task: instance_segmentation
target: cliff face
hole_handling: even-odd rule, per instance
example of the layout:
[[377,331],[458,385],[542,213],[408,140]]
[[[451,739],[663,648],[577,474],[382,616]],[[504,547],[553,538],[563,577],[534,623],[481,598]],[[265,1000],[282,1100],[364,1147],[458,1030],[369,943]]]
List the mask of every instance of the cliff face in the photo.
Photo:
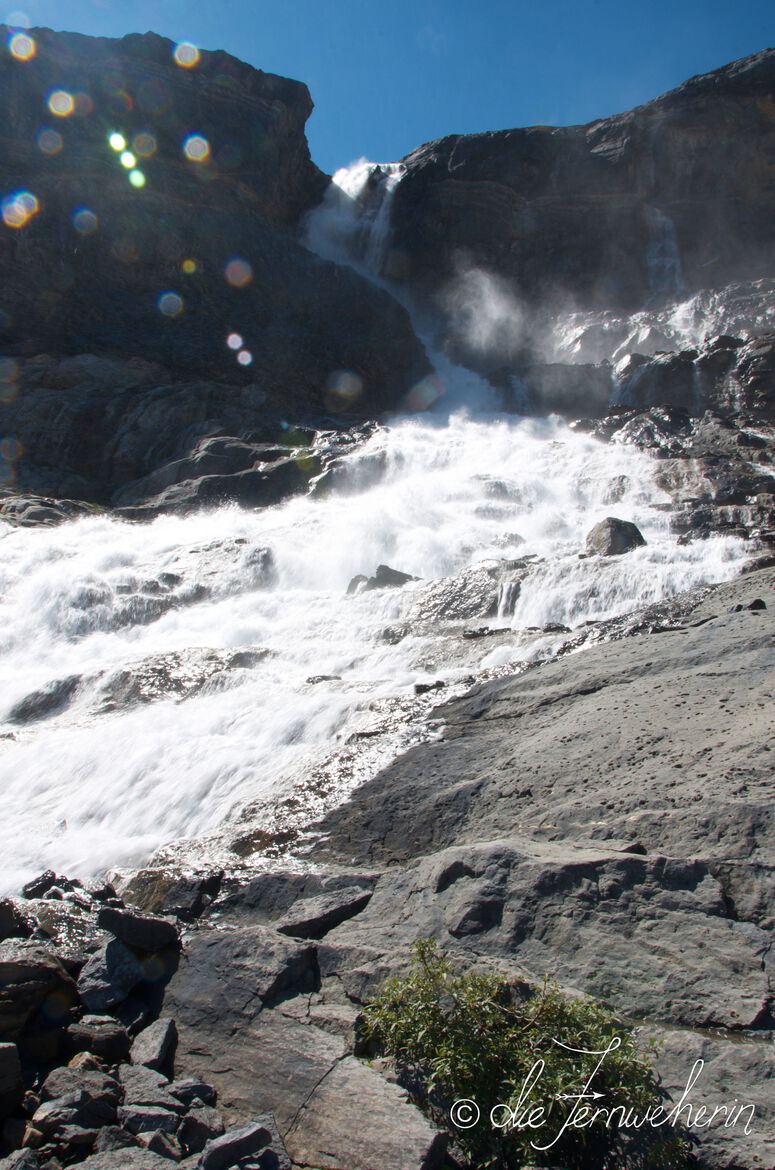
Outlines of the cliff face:
[[[299,216],[320,198],[327,178],[311,163],[303,127],[313,107],[306,86],[253,69],[222,52],[202,52],[195,61],[176,62],[173,43],[152,33],[111,41],[39,29],[20,42],[1,37],[0,96],[5,113],[0,140],[0,193],[4,199],[0,238],[0,338],[8,354],[106,352],[158,360],[173,369],[258,387],[287,409],[324,408],[326,382],[337,369],[354,370],[363,389],[355,408],[366,414],[391,404],[426,371],[425,357],[402,308],[353,272],[322,263],[297,244],[292,230]],[[236,334],[242,341],[231,350],[226,338]]]
[[435,291],[462,269],[479,266],[509,282],[510,289],[531,303],[554,301],[577,307],[635,309],[684,292],[770,275],[775,261],[771,216],[775,184],[775,50],[771,49],[689,81],[673,91],[630,112],[586,125],[560,128],[536,127],[483,134],[450,136],[419,148],[405,159],[407,171],[394,201],[395,248],[389,265],[394,276]]

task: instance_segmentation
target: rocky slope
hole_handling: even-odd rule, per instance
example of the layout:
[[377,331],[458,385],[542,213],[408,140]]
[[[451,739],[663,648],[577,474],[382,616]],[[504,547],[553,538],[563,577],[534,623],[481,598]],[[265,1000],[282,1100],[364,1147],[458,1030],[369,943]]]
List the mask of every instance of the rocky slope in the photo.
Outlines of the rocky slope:
[[528,302],[564,301],[566,306],[637,309],[649,301],[735,281],[771,276],[775,255],[768,223],[775,179],[775,50],[770,49],[686,82],[675,90],[627,113],[575,127],[534,127],[471,135],[452,135],[421,147],[404,160],[407,172],[398,189],[393,210],[394,240],[386,269],[396,277],[436,291],[469,266],[506,279],[509,290]]
[[52,1170],[72,1161],[94,1170],[178,1163],[193,1170],[266,1164],[239,1154],[246,1126],[258,1150],[271,1146],[278,1165],[335,1170],[427,1170],[449,1166],[446,1138],[427,1122],[383,1062],[367,1058],[357,1027],[362,1005],[386,975],[404,970],[414,940],[434,936],[462,967],[477,963],[532,982],[548,974],[569,992],[595,995],[661,1047],[657,1066],[674,1101],[681,1097],[695,1059],[705,1063],[690,1096],[694,1108],[739,1102],[754,1105],[754,1124],[695,1130],[697,1163],[712,1170],[759,1170],[773,1164],[771,943],[773,926],[772,711],[773,574],[768,569],[607,623],[565,644],[551,659],[490,683],[437,710],[442,734],[405,754],[316,826],[306,853],[239,873],[146,868],[115,889],[44,875],[26,888],[25,898],[0,904],[0,1003],[6,1146],[25,1144],[1,1170]]

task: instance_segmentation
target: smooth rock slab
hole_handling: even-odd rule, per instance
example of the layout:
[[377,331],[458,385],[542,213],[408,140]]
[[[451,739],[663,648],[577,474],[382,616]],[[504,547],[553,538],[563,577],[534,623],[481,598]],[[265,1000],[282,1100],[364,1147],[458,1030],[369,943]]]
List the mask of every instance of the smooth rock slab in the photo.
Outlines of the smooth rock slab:
[[156,1132],[175,1133],[179,1125],[180,1121],[178,1114],[169,1110],[153,1106],[146,1106],[133,1105],[120,1107],[118,1111],[118,1122],[120,1126],[136,1136],[141,1133]]
[[281,933],[294,937],[303,938],[320,939],[329,931],[360,912],[368,903],[372,895],[372,891],[353,886],[296,902],[277,924],[277,928]]
[[432,1170],[444,1163],[447,1144],[446,1136],[437,1131],[409,1100],[407,1094],[367,1065],[350,1056],[338,1063],[314,1091],[285,1136],[288,1150],[294,1162],[326,1170]]
[[612,517],[608,517],[594,526],[586,536],[586,545],[588,553],[597,553],[603,556],[621,555],[638,547],[644,546],[646,542],[640,531],[635,524]]

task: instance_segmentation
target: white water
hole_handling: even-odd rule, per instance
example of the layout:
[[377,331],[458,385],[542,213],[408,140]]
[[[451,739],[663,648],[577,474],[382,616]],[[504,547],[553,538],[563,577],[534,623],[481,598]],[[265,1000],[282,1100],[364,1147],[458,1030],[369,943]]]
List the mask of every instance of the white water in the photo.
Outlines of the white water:
[[[257,513],[231,507],[187,518],[165,517],[146,527],[106,518],[85,519],[53,529],[0,529],[0,695],[0,783],[4,797],[0,832],[0,889],[11,889],[43,867],[80,875],[145,859],[161,844],[210,833],[253,801],[278,801],[353,734],[374,729],[382,709],[402,700],[417,715],[413,684],[439,679],[454,685],[476,670],[522,662],[536,652],[520,629],[556,622],[572,626],[617,614],[700,583],[731,578],[745,556],[743,542],[721,538],[680,548],[671,534],[648,456],[624,446],[600,444],[557,421],[462,414],[400,420],[347,457],[348,492],[323,499],[299,498]],[[439,667],[438,638],[459,639],[465,623],[411,623],[429,582],[489,559],[533,555],[542,558],[523,585],[514,610],[496,622],[516,631],[498,643],[465,643],[467,658],[450,654]],[[260,648],[271,651],[262,660],[229,671],[189,698],[167,698],[110,713],[98,711],[110,676],[166,652]],[[623,558],[578,559],[589,527],[609,513],[638,523],[649,544]],[[68,707],[35,723],[8,722],[13,705],[53,681],[75,675],[83,680]],[[152,581],[173,573],[180,604],[148,623],[131,620],[127,597],[155,597]],[[372,572],[382,562],[423,579],[402,588],[344,596],[352,575]],[[369,742],[368,770],[385,762],[418,731],[410,726]],[[269,586],[255,570],[255,551],[267,547],[273,551],[277,578]],[[394,645],[382,633],[405,622],[409,633]],[[478,378],[466,374],[457,391],[476,395]],[[337,675],[341,681],[307,682],[318,675]],[[372,482],[375,463],[383,468],[380,482]],[[358,218],[358,200],[350,199],[350,214]]]

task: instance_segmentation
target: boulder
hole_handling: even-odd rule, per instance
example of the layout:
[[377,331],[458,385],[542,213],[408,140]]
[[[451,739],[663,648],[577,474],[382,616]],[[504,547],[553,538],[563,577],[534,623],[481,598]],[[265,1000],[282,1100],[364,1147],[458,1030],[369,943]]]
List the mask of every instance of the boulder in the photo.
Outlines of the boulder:
[[137,955],[118,939],[114,938],[100,948],[85,964],[78,979],[78,993],[84,1005],[93,1013],[104,1012],[126,999],[130,993],[145,977],[144,967]]
[[634,549],[645,545],[646,541],[635,524],[612,517],[608,517],[594,526],[587,535],[586,540],[587,552],[607,556],[621,555]]
[[124,1094],[124,1104],[132,1105],[150,1106],[181,1114],[192,1100],[185,1101],[173,1092],[173,1087],[164,1075],[141,1065],[121,1065],[118,1074]]
[[271,1164],[275,1170],[291,1170],[291,1164],[272,1115],[265,1115],[248,1124],[232,1129],[208,1143],[197,1165],[199,1170],[226,1170],[253,1155],[263,1154],[263,1161]]
[[132,1064],[145,1066],[159,1072],[172,1072],[178,1037],[175,1021],[170,1018],[161,1018],[139,1033],[133,1042],[130,1054]]
[[153,953],[172,948],[179,947],[179,935],[175,923],[165,918],[146,916],[129,909],[121,909],[106,906],[99,910],[98,925],[113,935],[127,946],[142,951]]
[[326,933],[341,923],[359,913],[368,903],[371,897],[371,890],[357,886],[345,887],[316,897],[298,900],[292,907],[277,923],[277,929],[282,933],[293,937],[316,939],[322,938]]
[[87,1015],[69,1025],[67,1032],[68,1041],[71,1051],[91,1053],[110,1062],[126,1059],[130,1046],[130,1039],[126,1028],[112,1016]]
[[67,1022],[71,1007],[76,1003],[76,987],[64,965],[57,956],[35,941],[12,938],[0,943],[0,1036],[10,1040],[17,1040],[28,1023],[39,1013],[43,1013],[47,1021],[53,1025]]
[[153,1105],[125,1105],[118,1108],[118,1122],[121,1127],[133,1134],[158,1132],[175,1133],[180,1123],[180,1117],[178,1112],[166,1109]]
[[40,1090],[40,1103],[44,1104],[54,1100],[81,1093],[84,1100],[101,1103],[108,1107],[116,1107],[119,1103],[121,1096],[118,1082],[106,1073],[97,1070],[75,1069],[64,1066],[55,1069],[47,1076]]
[[187,1154],[201,1153],[210,1141],[223,1135],[225,1131],[223,1120],[221,1116],[216,1110],[204,1105],[199,1105],[191,1108],[180,1124],[177,1136]]
[[11,899],[5,898],[0,900],[0,942],[8,938],[27,938],[33,933],[33,924],[18,904]]
[[410,581],[419,579],[409,574],[392,568],[386,565],[379,565],[374,575],[367,579],[364,591],[386,588],[399,588]]

